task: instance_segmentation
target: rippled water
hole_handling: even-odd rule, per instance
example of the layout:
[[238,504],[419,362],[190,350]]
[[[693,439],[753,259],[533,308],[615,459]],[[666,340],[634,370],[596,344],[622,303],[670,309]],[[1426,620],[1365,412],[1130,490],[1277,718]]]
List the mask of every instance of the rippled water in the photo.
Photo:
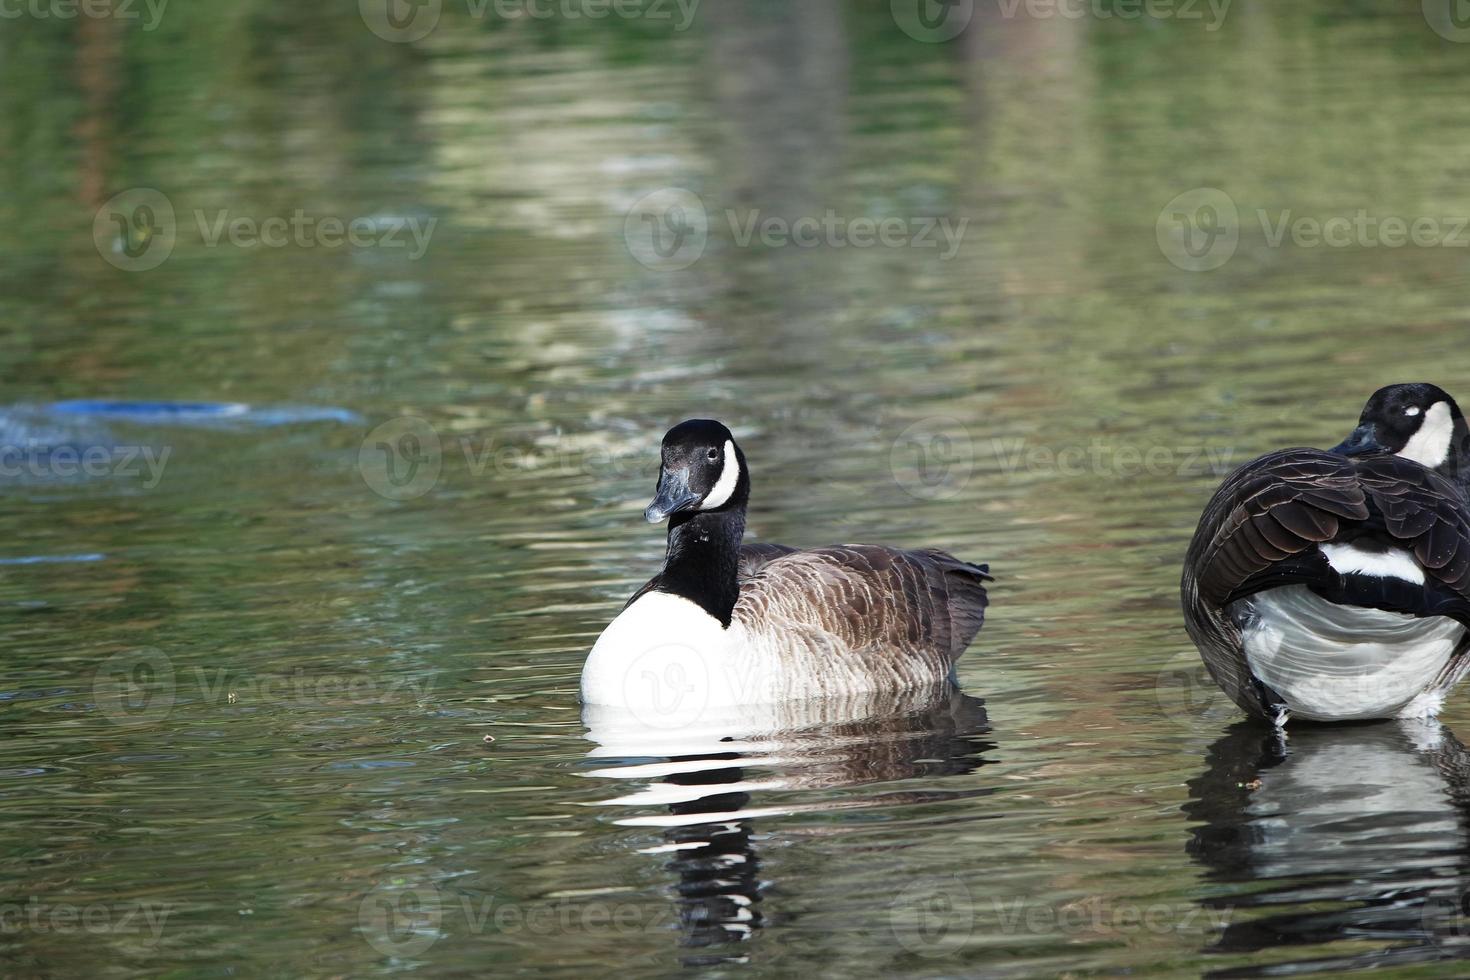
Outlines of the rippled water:
[[[498,19],[449,2],[434,32],[409,45],[379,39],[350,6],[239,0],[170,6],[158,24],[25,17],[0,31],[0,358],[9,384],[0,418],[0,599],[6,664],[0,694],[0,971],[8,975],[677,975],[1260,976],[1372,969],[1398,976],[1464,976],[1470,821],[1463,694],[1437,726],[1364,726],[1296,732],[1284,747],[1239,721],[1204,678],[1177,613],[1178,566],[1197,514],[1223,471],[1272,446],[1337,442],[1380,383],[1423,378],[1466,391],[1467,274],[1464,87],[1470,50],[1416,2],[1234,4],[1223,19],[1024,16],[980,3],[967,33],[944,45],[909,37],[881,3],[706,2],[687,31],[653,19]],[[951,692],[754,712],[691,746],[580,712],[575,681],[589,643],[660,559],[662,540],[641,521],[664,428],[706,413],[733,425],[755,470],[752,536],[806,546],[842,540],[941,546],[995,569],[990,618]],[[1358,215],[1436,223],[1438,244],[1313,243],[1309,228],[1273,245],[1272,228]],[[859,219],[898,219],[887,246],[797,247],[743,229],[830,214],[844,235],[863,237]],[[168,200],[175,239],[163,264],[139,269],[166,230],[120,193],[146,186]],[[302,212],[308,231],[280,246],[248,243],[250,227]],[[370,245],[327,247],[325,219],[358,219]],[[954,252],[913,242],[925,225],[963,231]]]

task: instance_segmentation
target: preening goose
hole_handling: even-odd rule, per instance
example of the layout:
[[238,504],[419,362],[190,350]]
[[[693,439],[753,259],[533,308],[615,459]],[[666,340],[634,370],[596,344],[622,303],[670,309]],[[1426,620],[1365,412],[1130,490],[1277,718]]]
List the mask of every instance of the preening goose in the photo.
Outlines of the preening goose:
[[1281,726],[1291,717],[1322,721],[1434,716],[1470,664],[1470,503],[1470,431],[1456,401],[1434,384],[1406,384],[1383,388],[1370,399],[1353,434],[1333,450],[1287,449],[1254,460],[1228,477],[1204,512],[1186,558],[1182,592],[1187,627],[1213,677],[1238,705]]
[[650,524],[669,519],[667,555],[662,571],[637,592],[597,641],[584,666],[581,688],[584,703],[634,708],[646,723],[670,727],[689,726],[711,708],[923,686],[950,678],[953,665],[981,628],[987,603],[988,567],[968,564],[938,550],[904,551],[865,544],[803,550],[771,545],[741,546],[751,482],[744,456],[728,429],[717,421],[692,420],[675,427],[665,436],[656,498],[644,513]]

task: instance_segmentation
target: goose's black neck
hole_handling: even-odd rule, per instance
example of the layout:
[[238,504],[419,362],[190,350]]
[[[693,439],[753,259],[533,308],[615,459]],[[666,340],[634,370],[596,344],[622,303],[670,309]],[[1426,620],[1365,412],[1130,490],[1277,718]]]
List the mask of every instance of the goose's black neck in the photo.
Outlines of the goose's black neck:
[[1445,464],[1440,469],[1441,473],[1454,482],[1466,498],[1470,500],[1470,430],[1464,417],[1457,414],[1454,423],[1454,429],[1449,454]]
[[714,511],[675,515],[670,524],[666,560],[658,587],[660,591],[671,593],[693,601],[728,628],[739,596],[738,575],[740,549],[745,523],[745,507],[732,507]]

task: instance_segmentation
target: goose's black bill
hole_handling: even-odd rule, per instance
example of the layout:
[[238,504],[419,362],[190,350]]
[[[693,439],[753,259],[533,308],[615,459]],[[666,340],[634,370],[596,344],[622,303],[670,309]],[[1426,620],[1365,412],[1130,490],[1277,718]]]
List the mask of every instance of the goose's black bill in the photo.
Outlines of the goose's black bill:
[[1330,451],[1334,454],[1351,457],[1386,453],[1390,451],[1378,440],[1376,427],[1372,425],[1360,425],[1348,438]]
[[645,509],[645,517],[649,524],[657,524],[678,513],[692,509],[698,504],[701,497],[690,488],[688,469],[683,469],[671,471],[666,469],[661,472],[654,501]]

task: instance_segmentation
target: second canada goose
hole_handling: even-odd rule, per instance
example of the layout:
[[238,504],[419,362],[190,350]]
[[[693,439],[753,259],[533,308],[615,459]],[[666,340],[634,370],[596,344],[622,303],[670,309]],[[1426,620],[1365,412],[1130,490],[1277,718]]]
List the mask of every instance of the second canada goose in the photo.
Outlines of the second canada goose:
[[1466,502],[1470,473],[1470,431],[1456,401],[1434,384],[1405,384],[1381,389],[1368,401],[1356,430],[1334,450],[1288,449],[1256,459],[1228,477],[1206,509],[1185,560],[1182,590],[1187,627],[1214,679],[1243,709],[1283,726],[1290,716],[1320,721],[1432,717],[1470,665],[1470,503]]
[[988,567],[968,564],[938,550],[904,551],[879,546],[851,545],[801,551],[776,545],[742,545],[751,481],[744,456],[727,427],[716,421],[692,420],[673,428],[664,439],[656,498],[644,513],[650,524],[669,519],[667,555],[662,571],[638,591],[598,639],[583,668],[581,691],[585,703],[633,707],[670,726],[685,724],[708,707],[915,687],[945,680],[982,625],[987,604]]

